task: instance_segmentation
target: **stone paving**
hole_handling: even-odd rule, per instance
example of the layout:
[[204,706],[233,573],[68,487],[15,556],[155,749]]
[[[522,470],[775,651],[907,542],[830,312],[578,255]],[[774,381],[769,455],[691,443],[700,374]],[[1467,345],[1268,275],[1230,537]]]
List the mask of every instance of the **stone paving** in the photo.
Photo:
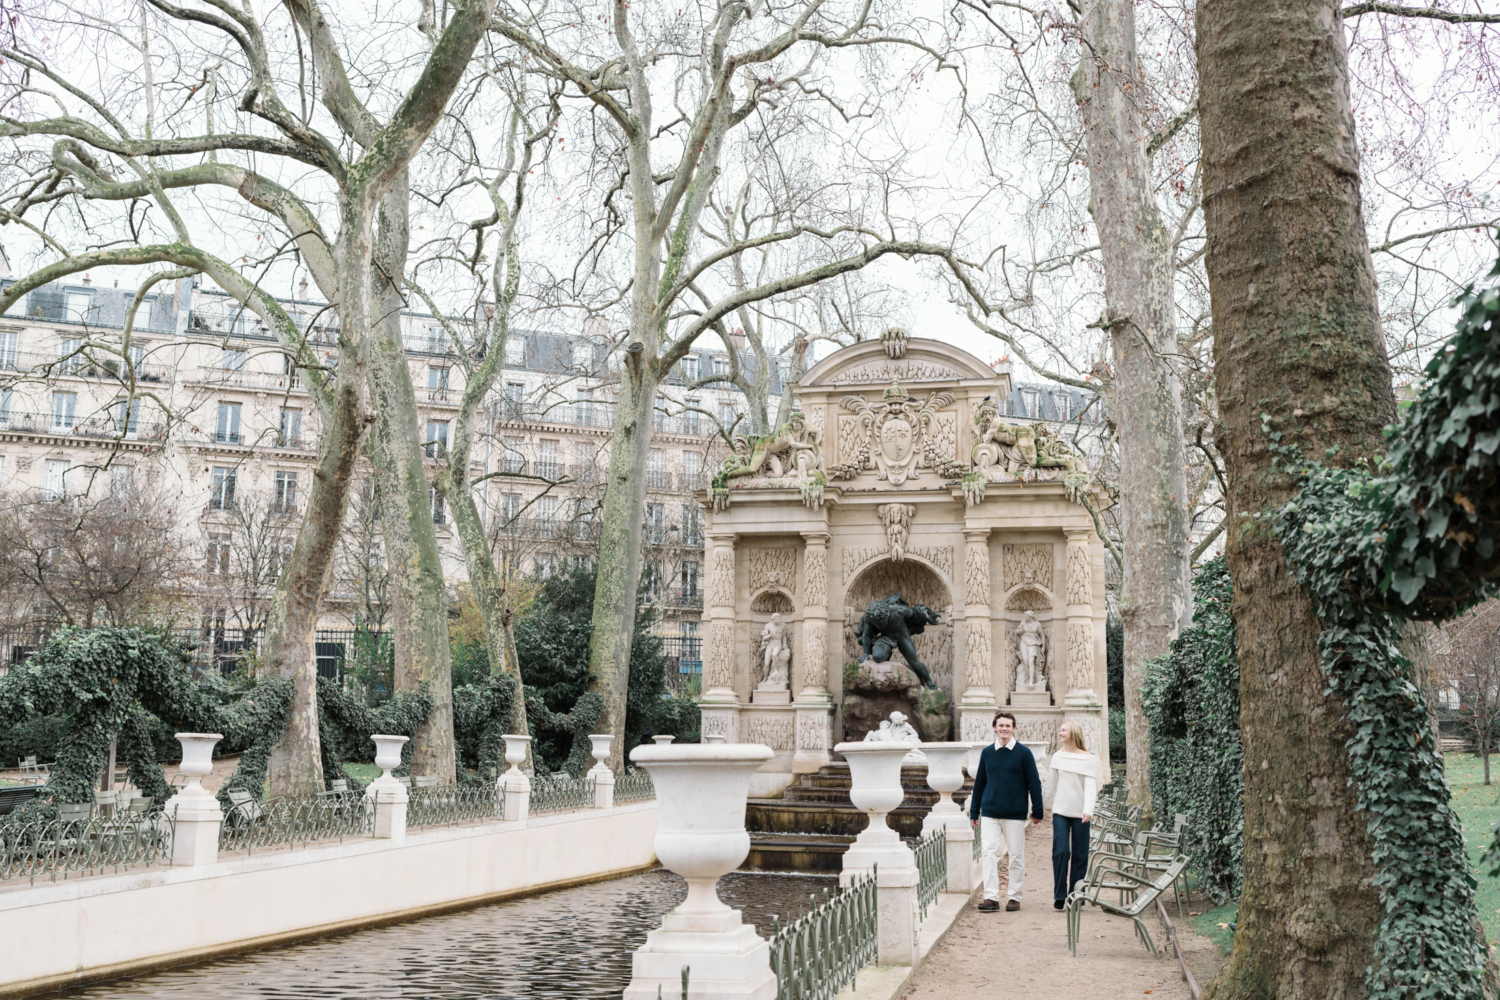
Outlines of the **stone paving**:
[[[1086,996],[1120,998],[1150,994],[1154,1000],[1192,1000],[1159,919],[1148,919],[1147,925],[1163,956],[1158,960],[1137,940],[1130,920],[1110,917],[1091,907],[1085,909],[1077,958],[1068,954],[1065,914],[1052,908],[1051,825],[1044,823],[1027,830],[1027,875],[1020,912],[979,913],[971,902],[946,937],[917,970],[902,997],[912,1000],[988,1000],[1003,996],[1026,1000],[1074,1000]],[[1188,929],[1171,908],[1173,923],[1201,988],[1223,961],[1214,944]],[[1001,862],[1003,900],[1005,863]]]

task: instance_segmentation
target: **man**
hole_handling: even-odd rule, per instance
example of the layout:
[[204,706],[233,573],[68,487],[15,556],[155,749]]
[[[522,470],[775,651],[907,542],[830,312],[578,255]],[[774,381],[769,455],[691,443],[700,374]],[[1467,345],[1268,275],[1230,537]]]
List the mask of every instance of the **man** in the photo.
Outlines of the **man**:
[[982,750],[970,800],[971,823],[981,832],[985,899],[977,906],[980,911],[993,912],[999,910],[998,853],[1003,836],[1009,856],[1009,879],[1007,911],[1019,911],[1024,879],[1024,852],[1028,794],[1031,802],[1031,824],[1039,824],[1043,816],[1042,790],[1038,770],[1031,751],[1015,739],[1016,720],[1012,714],[1001,710],[991,720],[996,742]]

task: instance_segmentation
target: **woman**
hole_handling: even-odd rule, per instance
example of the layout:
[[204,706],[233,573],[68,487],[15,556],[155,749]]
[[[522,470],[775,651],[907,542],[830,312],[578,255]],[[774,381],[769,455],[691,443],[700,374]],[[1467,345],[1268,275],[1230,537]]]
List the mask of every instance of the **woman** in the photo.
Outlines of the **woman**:
[[1055,795],[1053,803],[1053,827],[1054,909],[1064,909],[1064,901],[1075,885],[1086,877],[1090,824],[1097,797],[1098,758],[1089,752],[1083,739],[1081,726],[1064,720],[1058,730],[1059,750],[1049,761],[1055,781]]

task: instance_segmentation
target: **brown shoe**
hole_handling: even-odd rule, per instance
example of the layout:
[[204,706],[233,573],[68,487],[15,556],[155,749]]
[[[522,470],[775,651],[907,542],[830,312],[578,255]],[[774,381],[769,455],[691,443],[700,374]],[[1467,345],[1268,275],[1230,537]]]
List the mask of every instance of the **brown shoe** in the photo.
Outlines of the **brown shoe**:
[[1007,912],[1012,912],[1020,910],[1020,902],[1014,898],[1007,901],[1005,908]]
[[994,912],[999,910],[999,904],[997,900],[986,899],[977,904],[976,910],[983,912]]

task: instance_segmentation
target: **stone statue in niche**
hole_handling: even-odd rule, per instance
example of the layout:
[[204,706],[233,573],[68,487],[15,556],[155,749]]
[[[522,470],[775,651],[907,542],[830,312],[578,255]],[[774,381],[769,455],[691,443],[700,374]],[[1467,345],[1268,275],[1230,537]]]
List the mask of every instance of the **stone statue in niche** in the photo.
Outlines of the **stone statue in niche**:
[[917,656],[913,636],[922,633],[927,625],[939,624],[939,615],[923,605],[908,605],[899,592],[884,599],[869,602],[857,628],[857,635],[864,656],[880,663],[888,661],[893,650],[899,650],[910,668],[927,688],[936,687],[926,667]]
[[780,613],[773,613],[771,621],[767,623],[760,635],[763,645],[763,664],[766,676],[762,686],[773,687],[780,687],[788,684],[791,653],[787,639],[787,626],[782,622]]
[[1023,692],[1042,692],[1046,687],[1048,656],[1048,637],[1032,611],[1027,611],[1014,631],[1016,690]]

